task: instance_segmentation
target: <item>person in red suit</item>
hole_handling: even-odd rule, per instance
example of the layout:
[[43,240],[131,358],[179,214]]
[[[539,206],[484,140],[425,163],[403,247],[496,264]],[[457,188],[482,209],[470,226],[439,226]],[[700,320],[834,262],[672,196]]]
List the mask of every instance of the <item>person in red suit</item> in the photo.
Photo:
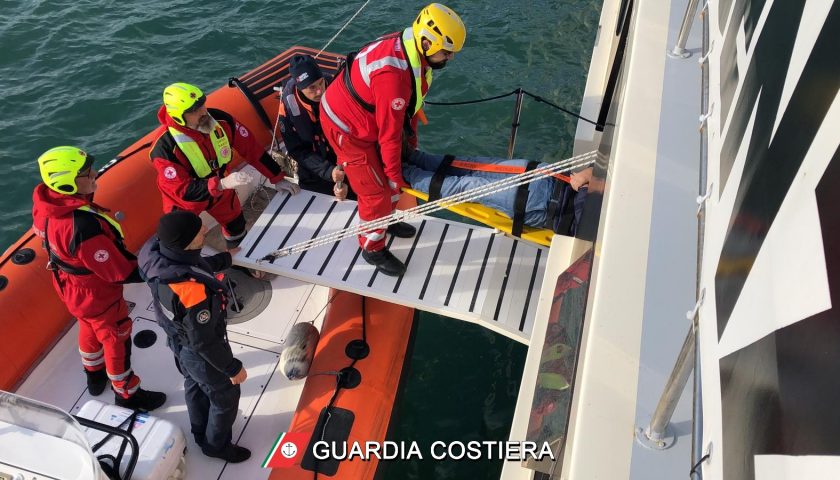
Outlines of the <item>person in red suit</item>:
[[165,88],[163,96],[164,105],[158,110],[158,119],[161,125],[157,131],[150,156],[157,173],[157,185],[162,195],[164,213],[180,210],[199,214],[205,210],[218,221],[229,249],[236,248],[246,234],[245,219],[234,187],[250,184],[253,180],[247,172],[230,172],[228,167],[233,158],[233,148],[272,183],[279,192],[298,193],[299,187],[285,179],[282,169],[271,157],[246,126],[222,110],[205,107],[206,97],[198,87],[184,83],[175,83]]
[[140,379],[134,372],[130,363],[132,322],[123,295],[123,283],[141,283],[136,257],[125,249],[122,230],[118,222],[107,214],[108,210],[93,203],[93,195],[96,189],[95,171],[92,167],[93,157],[77,147],[64,146],[51,149],[39,157],[38,164],[43,181],[33,191],[33,231],[41,237],[49,259],[47,268],[53,272],[54,287],[70,313],[78,320],[79,329],[78,342],[89,390],[92,395],[101,395],[109,380],[114,391],[116,405],[150,412],[165,403],[166,394],[140,389]]
[[[358,199],[359,217],[364,221],[371,221],[393,214],[402,187],[408,186],[402,177],[401,156],[404,140],[412,150],[417,147],[416,134],[417,116],[432,80],[432,70],[443,68],[463,46],[466,36],[466,29],[459,16],[446,6],[434,2],[423,9],[410,27],[403,31],[384,36],[365,46],[356,54],[348,56],[345,66],[323,95],[320,105],[320,118],[325,136],[335,152]],[[359,238],[363,258],[386,275],[399,276],[405,272],[405,265],[386,248],[385,228],[364,231]],[[413,237],[415,228],[401,221],[389,226],[386,232],[399,237]]]

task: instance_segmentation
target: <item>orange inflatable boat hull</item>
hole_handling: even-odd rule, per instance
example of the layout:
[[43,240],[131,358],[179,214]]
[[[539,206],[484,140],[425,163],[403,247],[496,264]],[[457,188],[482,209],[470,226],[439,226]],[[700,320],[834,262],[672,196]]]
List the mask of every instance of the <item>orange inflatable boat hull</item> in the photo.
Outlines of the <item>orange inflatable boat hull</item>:
[[[51,273],[45,269],[47,261],[39,239],[30,230],[4,252],[0,259],[0,328],[4,345],[15,347],[0,349],[0,389],[13,391],[71,325],[72,319],[54,291],[51,281]],[[154,230],[161,213],[161,198],[155,184],[155,172],[149,159],[149,154],[153,133],[151,132],[130,146],[103,168],[98,179],[97,203],[124,214],[123,227],[128,248],[136,252]],[[261,115],[237,86],[227,85],[208,95],[208,106],[224,109],[247,126],[268,149],[271,144],[279,97],[272,88],[288,78],[287,61],[295,54],[308,53],[314,56],[317,51],[303,47],[293,47],[239,78],[250,90],[265,114]],[[334,73],[342,57],[324,52],[317,61],[325,71]],[[242,162],[237,156],[233,162]],[[266,119],[271,125],[271,130],[266,124]]]
[[[354,365],[362,373],[362,382],[357,388],[341,390],[334,405],[354,411],[355,417],[351,438],[357,440],[384,440],[399,380],[413,319],[414,310],[340,291],[329,307],[312,371],[328,371],[342,368],[351,362],[344,354],[345,343],[362,336],[361,304],[365,302],[367,340],[371,349],[369,356]],[[47,261],[39,239],[28,231],[0,257],[0,330],[5,345],[15,347],[0,349],[0,390],[14,390],[71,326],[72,319],[53,289],[50,272],[45,269]],[[101,169],[98,179],[97,203],[124,214],[122,224],[128,248],[135,252],[153,234],[162,211],[160,195],[155,184],[155,173],[149,158],[153,131],[130,146]],[[231,84],[208,94],[208,106],[224,109],[247,126],[267,148],[271,145],[279,98],[272,88],[288,77],[287,66],[289,58],[298,53],[317,54],[313,49],[294,47],[239,78],[263,110],[262,114],[238,87]],[[307,380],[291,429],[299,432],[312,431],[319,412],[328,403],[335,386],[335,376],[315,376]],[[335,478],[371,479],[376,468],[376,462],[344,462]],[[271,478],[312,478],[312,473],[297,467],[274,471]],[[326,72],[335,72],[342,57],[323,52],[317,61]],[[405,198],[408,206],[414,203],[413,198]]]
[[[333,407],[351,411],[354,416],[347,443],[375,441],[381,442],[385,439],[399,383],[413,324],[413,309],[340,291],[329,308],[310,372],[335,372],[351,365],[361,374],[361,382],[357,387],[340,389],[332,402]],[[288,433],[300,433],[309,441],[315,431],[321,411],[329,404],[336,390],[337,381],[334,375],[316,375],[308,377]],[[379,462],[374,458],[369,461],[353,459],[340,462],[336,474],[328,476],[322,474],[321,478],[364,480],[373,478]],[[278,468],[272,471],[269,480],[312,480],[314,471],[303,468],[300,454],[292,467]],[[365,335],[371,351],[367,357],[354,363],[345,355],[345,347],[351,341],[362,338],[362,305],[365,301]]]

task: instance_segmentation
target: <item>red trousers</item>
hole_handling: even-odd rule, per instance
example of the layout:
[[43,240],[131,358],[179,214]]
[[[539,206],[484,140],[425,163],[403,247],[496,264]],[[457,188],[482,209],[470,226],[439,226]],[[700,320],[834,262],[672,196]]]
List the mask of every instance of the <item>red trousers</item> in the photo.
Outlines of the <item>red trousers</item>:
[[[363,221],[372,221],[392,214],[400,197],[400,191],[394,183],[389,181],[384,172],[381,158],[376,144],[357,140],[344,133],[323,115],[321,120],[324,133],[337,156],[337,161],[343,167],[351,187],[357,196],[359,218]],[[386,247],[385,234],[385,227],[363,231],[358,237],[361,248],[373,252],[381,250]]]
[[128,310],[122,294],[122,285],[107,284],[103,282],[98,288],[77,285],[64,281],[59,293],[71,314],[77,318],[79,325],[78,343],[83,365],[86,371],[97,371],[104,368],[115,392],[126,399],[136,392],[140,384],[140,378],[133,373],[130,362],[132,321],[128,316]]
[[245,223],[240,202],[234,189],[230,189],[223,192],[206,211],[222,226],[223,237],[229,242],[237,242],[242,240],[246,236]]

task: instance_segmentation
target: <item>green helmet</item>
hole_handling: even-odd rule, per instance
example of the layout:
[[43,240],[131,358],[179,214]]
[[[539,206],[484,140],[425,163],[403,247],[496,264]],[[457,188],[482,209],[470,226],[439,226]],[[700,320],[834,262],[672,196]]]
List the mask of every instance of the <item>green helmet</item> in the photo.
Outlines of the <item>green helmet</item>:
[[59,193],[71,195],[76,193],[78,189],[75,180],[79,173],[92,165],[94,158],[78,147],[68,146],[60,146],[48,150],[38,158],[38,165],[42,179],[47,187]]
[[179,125],[185,125],[183,114],[193,111],[201,107],[205,103],[206,98],[202,91],[197,87],[193,85],[185,83],[173,83],[164,89],[163,96],[163,102],[165,106],[167,114]]

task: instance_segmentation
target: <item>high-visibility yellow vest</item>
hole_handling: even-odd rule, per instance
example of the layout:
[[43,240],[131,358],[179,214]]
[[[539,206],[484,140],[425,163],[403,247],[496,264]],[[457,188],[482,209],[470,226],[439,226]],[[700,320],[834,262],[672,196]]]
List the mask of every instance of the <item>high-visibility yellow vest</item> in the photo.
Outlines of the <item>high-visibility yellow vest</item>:
[[78,207],[78,210],[89,212],[98,216],[102,218],[108,222],[119,234],[120,239],[124,238],[124,234],[120,225],[117,221],[106,214],[98,211],[86,205],[84,206]]
[[214,128],[210,135],[212,145],[216,154],[217,164],[215,167],[211,167],[203,152],[196,142],[188,135],[172,127],[168,129],[178,146],[187,158],[195,173],[201,178],[208,176],[212,172],[213,168],[218,168],[230,162],[232,158],[232,154],[229,140],[224,130],[219,123],[214,120]]
[[[416,114],[422,107],[425,95],[422,91],[422,65],[418,47],[416,44],[412,28],[410,27],[403,30],[402,39],[405,49],[405,53],[411,67],[414,79],[415,99],[415,103],[412,110],[412,115]],[[427,69],[425,74],[427,85],[431,86],[433,76],[432,69]]]

